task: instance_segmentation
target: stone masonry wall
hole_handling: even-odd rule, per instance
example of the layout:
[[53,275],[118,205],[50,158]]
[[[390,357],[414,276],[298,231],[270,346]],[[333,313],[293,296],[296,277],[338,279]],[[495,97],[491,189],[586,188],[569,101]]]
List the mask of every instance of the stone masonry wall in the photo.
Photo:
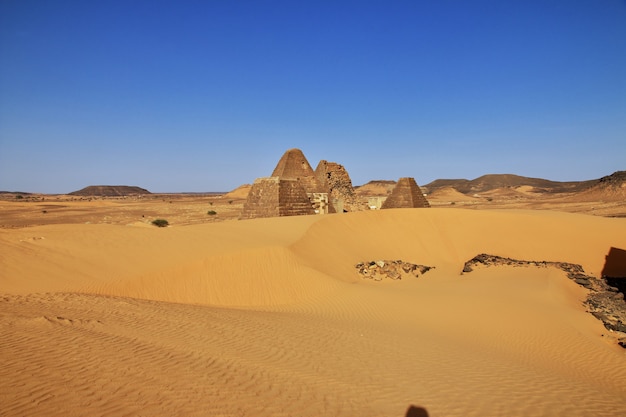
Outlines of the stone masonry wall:
[[303,215],[316,214],[304,189],[297,180],[281,179],[277,177],[266,177],[255,180],[243,208],[241,219],[284,216]]
[[362,210],[366,208],[363,203],[359,202],[354,190],[351,180],[348,173],[344,167],[338,163],[321,160],[315,170],[315,175],[319,184],[324,188],[328,190],[329,196],[329,201],[336,202],[337,205],[341,205],[341,210],[352,211]]

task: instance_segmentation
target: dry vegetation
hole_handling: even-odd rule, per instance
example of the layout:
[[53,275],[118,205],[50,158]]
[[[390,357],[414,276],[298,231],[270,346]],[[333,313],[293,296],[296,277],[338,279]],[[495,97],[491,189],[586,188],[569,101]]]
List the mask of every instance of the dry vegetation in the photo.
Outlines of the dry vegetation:
[[[48,224],[79,223],[87,224],[150,225],[153,220],[161,218],[167,220],[171,226],[176,226],[216,222],[237,219],[243,206],[244,199],[230,198],[224,195],[170,194],[151,194],[140,196],[110,197],[79,197],[68,195],[26,195],[20,199],[11,194],[5,194],[0,197],[0,227],[5,228],[25,227]],[[208,211],[215,211],[215,215],[209,215]]]
[[[167,219],[171,226],[177,226],[217,222],[238,219],[250,186],[245,185],[227,194],[153,194],[113,197],[82,197],[70,195],[50,195],[5,193],[0,195],[0,228],[11,228],[50,224],[77,223],[135,225],[148,225],[157,218]],[[626,217],[626,199],[614,198],[603,193],[585,192],[546,192],[531,186],[508,187],[492,189],[470,195],[462,193],[449,186],[442,186],[427,196],[432,207],[444,207],[454,209],[522,209],[562,211],[608,217]],[[390,181],[379,181],[356,188],[357,196],[367,201],[368,196],[384,196],[391,192],[394,183]]]

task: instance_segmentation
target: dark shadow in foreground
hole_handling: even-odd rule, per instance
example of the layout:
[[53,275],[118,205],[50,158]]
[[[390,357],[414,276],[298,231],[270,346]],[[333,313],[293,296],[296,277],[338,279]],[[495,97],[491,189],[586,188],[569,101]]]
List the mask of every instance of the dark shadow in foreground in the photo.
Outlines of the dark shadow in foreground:
[[426,409],[421,407],[413,406],[415,405],[410,405],[408,409],[407,410],[405,417],[429,417],[429,415]]
[[603,278],[605,278],[609,285],[619,288],[620,291],[624,293],[626,289],[626,250],[621,249],[619,248],[611,247],[605,258],[605,263],[601,273]]

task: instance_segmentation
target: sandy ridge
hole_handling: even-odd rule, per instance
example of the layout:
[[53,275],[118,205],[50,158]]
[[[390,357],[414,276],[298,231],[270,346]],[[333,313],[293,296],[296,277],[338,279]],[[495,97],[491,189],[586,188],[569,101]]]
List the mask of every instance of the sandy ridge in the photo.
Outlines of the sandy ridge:
[[[587,272],[598,274],[610,247],[626,248],[626,220],[547,212],[427,209],[353,213],[346,215],[257,220],[161,229],[103,225],[59,225],[0,231],[0,288],[0,358],[0,402],[6,416],[68,415],[313,416],[402,416],[411,403],[426,408],[431,416],[537,415],[618,416],[626,405],[626,362],[623,350],[615,345],[600,322],[586,312],[582,304],[588,292],[556,269],[497,267],[460,275],[464,262],[479,253],[582,264]],[[419,278],[375,282],[361,278],[354,266],[365,259],[396,259],[437,267]]]

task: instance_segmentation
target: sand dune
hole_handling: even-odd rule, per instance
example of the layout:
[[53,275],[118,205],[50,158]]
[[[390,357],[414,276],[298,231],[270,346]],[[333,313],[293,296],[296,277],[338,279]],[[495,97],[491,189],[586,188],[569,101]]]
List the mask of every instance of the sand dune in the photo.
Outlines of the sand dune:
[[[3,416],[73,415],[300,416],[403,416],[411,403],[426,408],[430,416],[621,415],[626,404],[626,355],[599,321],[584,311],[585,290],[554,268],[491,267],[460,276],[464,262],[482,252],[519,259],[580,263],[588,273],[599,275],[610,247],[626,248],[626,220],[542,211],[485,211],[438,209],[397,209],[337,215],[263,219],[159,229],[111,225],[53,225],[0,231],[0,358],[0,397]],[[436,267],[419,278],[376,282],[361,279],[354,268],[356,262],[393,258]]]

